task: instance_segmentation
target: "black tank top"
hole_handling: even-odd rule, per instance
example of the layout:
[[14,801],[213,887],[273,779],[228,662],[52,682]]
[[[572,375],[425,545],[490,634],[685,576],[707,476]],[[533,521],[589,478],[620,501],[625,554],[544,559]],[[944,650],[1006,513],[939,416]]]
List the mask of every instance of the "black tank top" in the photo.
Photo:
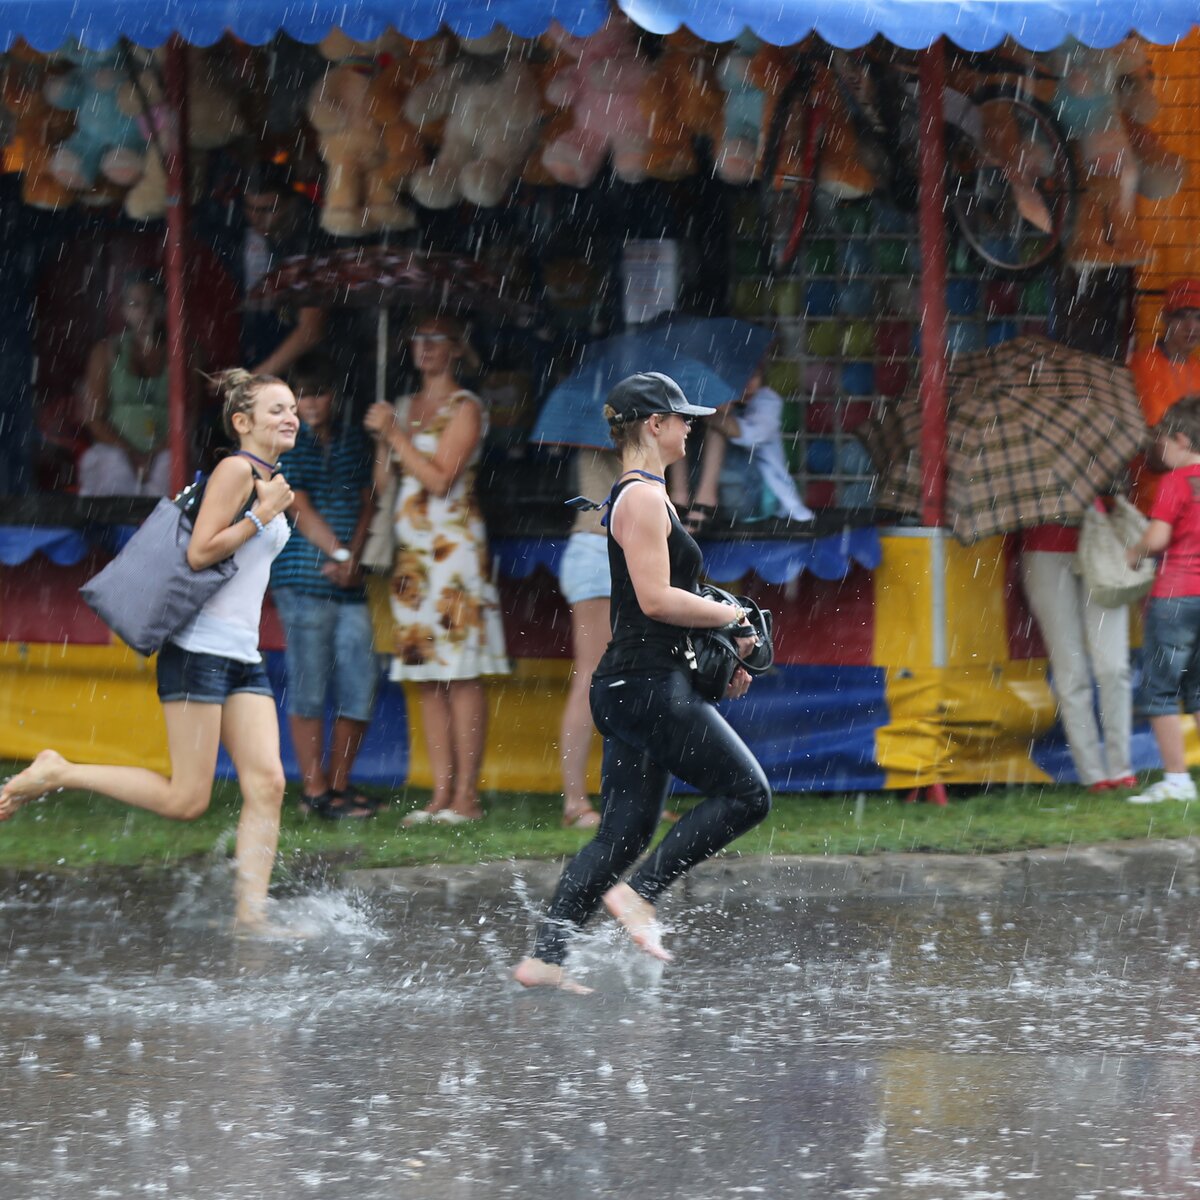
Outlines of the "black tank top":
[[[611,578],[610,623],[612,638],[595,672],[600,677],[633,672],[640,674],[666,672],[680,668],[682,645],[688,629],[654,620],[642,613],[629,574],[624,550],[612,535],[611,517],[620,493],[638,480],[627,480],[618,484],[613,492],[609,513],[607,544]],[[671,586],[698,594],[698,585],[703,563],[702,552],[668,505],[671,526],[667,544]]]

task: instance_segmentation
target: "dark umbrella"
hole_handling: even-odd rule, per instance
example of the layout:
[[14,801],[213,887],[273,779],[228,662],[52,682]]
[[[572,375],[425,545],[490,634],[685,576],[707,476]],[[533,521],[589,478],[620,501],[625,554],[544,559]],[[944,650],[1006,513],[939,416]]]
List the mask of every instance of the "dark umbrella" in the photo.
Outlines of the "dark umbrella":
[[672,377],[693,403],[718,407],[740,396],[773,339],[771,332],[751,323],[725,318],[670,317],[587,345],[580,368],[556,386],[545,401],[528,439],[537,443],[612,448],[603,410],[604,398],[618,381],[634,373],[655,371]]
[[[1147,430],[1130,371],[1110,361],[1036,336],[1027,336],[978,352],[957,356],[949,367],[947,392],[946,517],[949,528],[962,543],[1047,522],[1078,522],[1087,509],[1120,478],[1147,440]],[[880,507],[916,514],[921,510],[920,434],[922,409],[915,389],[856,431],[880,472],[878,500]]]
[[375,399],[386,400],[389,308],[406,306],[459,316],[480,313],[508,319],[522,325],[531,325],[539,312],[505,276],[490,269],[469,256],[375,246],[355,246],[325,253],[287,257],[248,293],[245,304],[248,309],[284,306],[377,308]]
[[408,305],[463,315],[475,312],[505,317],[525,324],[534,320],[538,310],[507,277],[492,270],[469,256],[373,246],[353,246],[331,252],[287,257],[248,293],[247,306],[276,307],[284,304],[300,306],[340,306],[369,308]]

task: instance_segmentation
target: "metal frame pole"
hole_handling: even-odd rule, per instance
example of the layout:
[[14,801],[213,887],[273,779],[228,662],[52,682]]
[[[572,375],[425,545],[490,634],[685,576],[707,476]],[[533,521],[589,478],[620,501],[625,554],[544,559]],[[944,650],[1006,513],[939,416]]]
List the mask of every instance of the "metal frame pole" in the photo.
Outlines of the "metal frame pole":
[[185,276],[190,217],[189,210],[187,135],[188,126],[186,45],[178,35],[172,35],[167,45],[164,69],[164,85],[172,126],[164,133],[167,185],[166,230],[164,246],[164,278],[167,313],[169,412],[169,445],[171,460],[171,489],[176,493],[188,483],[191,470],[188,430],[190,397],[186,288]]
[[939,40],[921,53],[919,75],[919,229],[922,267],[920,289],[922,310],[920,356],[922,522],[926,527],[944,526],[945,460],[947,392],[946,348],[947,323],[945,298],[947,271],[945,204],[945,141],[943,115],[945,64],[943,41]]

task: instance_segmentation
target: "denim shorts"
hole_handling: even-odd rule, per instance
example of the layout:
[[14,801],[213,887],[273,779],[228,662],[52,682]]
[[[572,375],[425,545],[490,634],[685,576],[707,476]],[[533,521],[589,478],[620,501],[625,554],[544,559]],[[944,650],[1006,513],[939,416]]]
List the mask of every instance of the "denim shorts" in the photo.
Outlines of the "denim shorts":
[[161,702],[187,701],[192,703],[223,704],[228,697],[236,693],[248,693],[275,697],[263,663],[248,663],[218,655],[188,651],[168,642],[158,654],[156,670],[158,696]]
[[335,717],[365,722],[371,719],[381,665],[374,649],[374,633],[368,606],[365,602],[343,602],[304,594],[287,587],[274,589],[271,595],[285,631],[287,679],[285,707],[289,715],[310,719],[325,717],[327,697],[332,689]]
[[608,598],[612,592],[606,536],[583,532],[570,534],[559,567],[559,587],[569,606],[586,600]]
[[1142,684],[1139,709],[1146,716],[1172,715],[1179,712],[1181,698],[1186,713],[1200,713],[1200,595],[1170,598],[1151,598],[1146,607],[1144,623]]

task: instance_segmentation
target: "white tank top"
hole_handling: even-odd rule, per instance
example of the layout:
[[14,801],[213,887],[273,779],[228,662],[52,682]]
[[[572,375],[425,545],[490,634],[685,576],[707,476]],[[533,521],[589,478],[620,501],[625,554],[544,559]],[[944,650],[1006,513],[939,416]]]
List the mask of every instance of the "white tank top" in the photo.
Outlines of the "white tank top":
[[247,663],[262,662],[258,647],[262,604],[269,580],[271,565],[290,537],[292,527],[281,513],[269,522],[262,533],[250,539],[235,551],[233,560],[238,569],[235,575],[216,592],[191,621],[170,638],[171,642],[190,652],[216,655]]

